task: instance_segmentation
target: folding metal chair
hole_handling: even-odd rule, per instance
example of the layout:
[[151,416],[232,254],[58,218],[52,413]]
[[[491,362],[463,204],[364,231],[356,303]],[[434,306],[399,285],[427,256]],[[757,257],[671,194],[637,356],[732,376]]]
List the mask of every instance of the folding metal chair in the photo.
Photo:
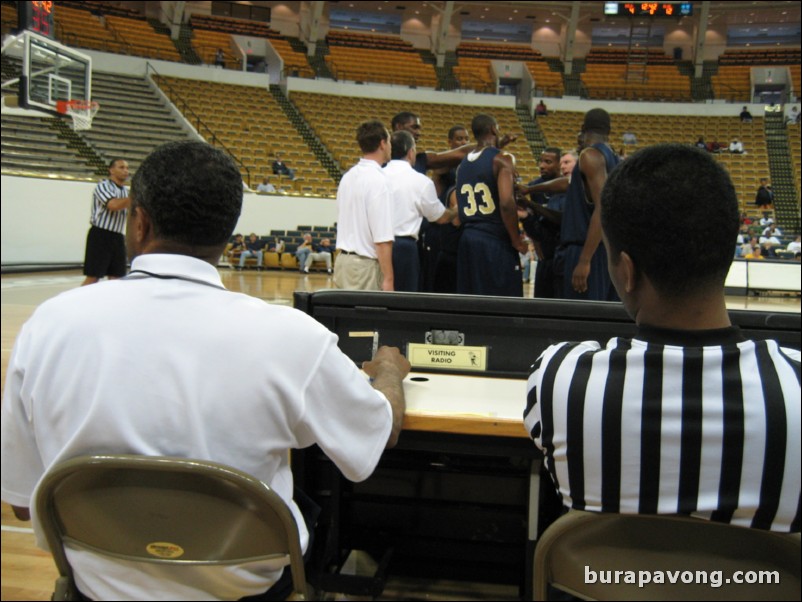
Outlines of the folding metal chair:
[[173,457],[126,455],[97,455],[77,457],[56,466],[47,473],[39,487],[36,500],[36,510],[60,574],[56,584],[55,600],[78,599],[72,571],[65,553],[65,544],[114,558],[163,564],[188,565],[229,565],[268,560],[278,560],[290,565],[293,582],[293,599],[307,599],[307,593],[303,560],[297,524],[286,503],[263,482],[234,468],[213,462]]
[[[572,510],[553,523],[544,533],[537,545],[534,563],[534,598],[546,601],[548,585],[585,600],[800,600],[800,533],[789,534],[745,528],[693,518],[668,515],[629,515],[593,513]],[[780,583],[766,584],[777,576]]]

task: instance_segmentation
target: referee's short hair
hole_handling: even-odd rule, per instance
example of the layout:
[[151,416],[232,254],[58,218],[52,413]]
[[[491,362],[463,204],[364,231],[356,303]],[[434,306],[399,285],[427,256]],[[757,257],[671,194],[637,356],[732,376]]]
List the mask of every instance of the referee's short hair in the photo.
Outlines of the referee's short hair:
[[601,220],[603,230],[608,242],[611,261],[617,264],[619,252],[626,252],[632,259],[638,271],[646,275],[660,294],[671,299],[722,287],[733,259],[736,238],[739,230],[739,211],[736,193],[728,173],[710,154],[695,147],[677,144],[662,144],[643,149],[629,157],[616,167],[608,177],[601,195]]
[[116,157],[112,159],[111,160],[108,165],[108,169],[110,169],[114,167],[117,162],[121,161],[125,161],[125,159],[121,157]]
[[142,163],[131,181],[132,210],[142,207],[150,217],[155,235],[159,239],[194,247],[211,247],[225,244],[233,233],[241,212],[243,196],[243,181],[238,169],[229,155],[203,142],[183,141],[164,144],[153,151]]

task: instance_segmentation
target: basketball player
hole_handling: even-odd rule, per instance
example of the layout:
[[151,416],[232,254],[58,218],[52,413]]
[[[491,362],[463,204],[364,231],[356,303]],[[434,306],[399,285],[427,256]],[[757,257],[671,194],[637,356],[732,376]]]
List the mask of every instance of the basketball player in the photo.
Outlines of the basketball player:
[[514,195],[514,156],[499,150],[500,136],[496,119],[481,113],[472,120],[471,128],[477,144],[476,149],[463,160],[458,168],[456,188],[460,224],[464,225],[458,251],[457,293],[463,294],[514,296],[521,297],[524,291],[520,269],[519,253],[526,253],[528,248],[518,232],[518,218]]

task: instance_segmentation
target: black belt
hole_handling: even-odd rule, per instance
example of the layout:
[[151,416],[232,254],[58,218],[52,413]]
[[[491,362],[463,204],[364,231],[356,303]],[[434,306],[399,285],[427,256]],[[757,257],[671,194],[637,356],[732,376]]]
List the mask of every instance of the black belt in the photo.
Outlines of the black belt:
[[395,236],[396,241],[397,240],[401,239],[408,240],[416,241],[417,239],[413,236]]

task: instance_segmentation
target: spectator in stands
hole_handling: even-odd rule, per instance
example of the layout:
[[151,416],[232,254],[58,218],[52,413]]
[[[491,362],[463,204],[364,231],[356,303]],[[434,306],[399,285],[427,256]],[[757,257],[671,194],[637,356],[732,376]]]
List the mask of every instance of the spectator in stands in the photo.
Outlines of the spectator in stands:
[[308,274],[312,265],[316,261],[325,261],[328,274],[332,274],[332,255],[334,251],[329,238],[322,238],[319,245],[314,245],[314,251],[307,255],[303,268],[303,272]]
[[278,237],[276,237],[273,243],[269,246],[268,250],[279,253],[283,253],[285,250],[285,246],[286,246],[284,241]]
[[[20,331],[8,364],[2,411],[2,500],[13,505],[15,516],[28,519],[36,484],[55,464],[82,454],[176,455],[225,463],[260,480],[284,500],[299,529],[301,551],[307,551],[314,518],[294,491],[288,450],[317,444],[347,478],[358,481],[371,475],[385,447],[396,445],[405,409],[403,381],[411,365],[395,348],[381,347],[373,360],[359,367],[338,349],[336,335],[302,312],[225,289],[216,265],[240,216],[243,194],[242,176],[228,155],[201,142],[178,142],[161,146],[146,158],[134,175],[126,242],[133,269],[127,279],[97,287],[85,287],[47,300]],[[290,592],[290,569],[273,560],[260,558],[243,564],[219,566],[130,562],[91,550],[68,548],[69,563],[80,589],[72,598],[98,600],[143,600],[157,592],[166,600],[286,599]],[[220,353],[234,341],[249,343],[231,353]],[[33,529],[41,545],[46,541],[35,515]]]
[[536,106],[535,113],[536,117],[544,116],[548,116],[548,112],[547,107],[542,99],[541,99],[539,103]]
[[783,235],[780,229],[773,223],[769,224],[762,232],[762,236],[770,238],[775,237],[782,237]]
[[[755,203],[756,206],[762,208],[767,208],[773,205],[773,192],[767,178],[761,178],[759,182],[759,187],[756,192]],[[766,213],[763,217],[767,217]]]
[[628,145],[633,145],[637,144],[637,138],[634,132],[626,131],[622,137],[623,144]]
[[751,114],[748,110],[746,106],[743,106],[742,110],[740,114],[740,119],[742,123],[751,123],[753,119]]
[[296,180],[295,170],[290,168],[282,161],[282,157],[281,153],[276,153],[276,158],[272,164],[272,170],[274,175],[288,176],[292,182]]
[[254,232],[249,235],[249,239],[245,244],[246,248],[240,255],[238,270],[242,270],[248,257],[256,259],[256,267],[259,272],[262,268],[263,262],[263,254],[264,244]]
[[392,248],[394,240],[392,198],[386,177],[381,166],[390,159],[391,149],[390,134],[384,125],[378,120],[363,122],[357,129],[356,138],[363,155],[358,164],[351,168],[341,179],[337,193],[337,242],[340,252],[334,267],[334,279],[336,287],[346,289],[393,291],[394,283],[392,260]]
[[[635,337],[614,337],[603,348],[595,341],[557,343],[546,349],[535,363],[528,382],[524,425],[544,455],[544,466],[556,484],[565,505],[581,511],[691,515],[713,521],[779,532],[799,531],[800,352],[771,341],[748,340],[738,328],[732,326],[725,300],[725,280],[732,262],[732,243],[738,228],[738,198],[726,170],[706,154],[685,145],[654,145],[631,156],[610,174],[601,196],[601,224],[609,256],[608,271],[637,330]],[[682,237],[665,225],[682,223]]]
[[712,141],[707,143],[707,148],[708,152],[715,153],[721,152],[721,151],[723,147],[718,141],[714,140]]
[[786,117],[785,122],[787,124],[798,124],[800,121],[800,112],[798,107],[794,106],[791,111]]
[[217,67],[224,68],[225,66],[225,56],[223,50],[219,47],[216,52],[215,59],[215,64]]
[[797,258],[802,251],[802,236],[797,235],[794,241],[790,242],[787,247],[787,250],[794,253]]
[[735,154],[741,154],[745,153],[743,145],[740,140],[736,136],[730,144],[728,149],[730,153]]
[[700,136],[695,144],[696,147],[702,150],[709,150],[707,144],[704,140],[703,136]]
[[263,180],[257,187],[257,192],[270,193],[276,193],[277,191],[274,185],[270,181],[269,176],[265,176]]
[[245,249],[245,243],[242,234],[238,233],[234,235],[234,239],[227,251],[227,258],[230,264],[233,264],[234,260],[238,260],[240,256]]
[[303,242],[298,247],[295,253],[295,255],[298,261],[299,270],[303,272],[308,257],[314,250],[313,239],[311,233],[303,233]]

